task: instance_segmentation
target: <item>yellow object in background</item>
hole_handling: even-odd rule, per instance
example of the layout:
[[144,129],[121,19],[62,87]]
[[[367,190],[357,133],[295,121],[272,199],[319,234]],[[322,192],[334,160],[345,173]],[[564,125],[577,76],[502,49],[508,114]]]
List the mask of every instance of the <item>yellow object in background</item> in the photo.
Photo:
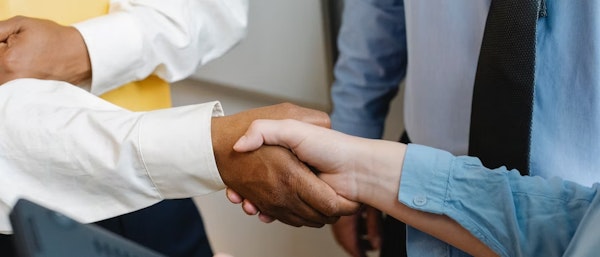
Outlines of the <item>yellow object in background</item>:
[[130,83],[101,95],[102,98],[108,101],[127,109],[134,111],[144,111],[171,107],[171,102],[170,87],[168,83],[156,76],[152,75],[144,80]]
[[52,20],[63,25],[68,25],[104,14],[108,13],[109,1],[107,0],[0,0],[0,19],[3,20],[18,15]]
[[[108,12],[109,4],[109,0],[0,0],[0,20],[4,20],[19,15],[52,20],[63,25],[68,25],[102,15]],[[144,111],[171,107],[171,100],[169,84],[156,76],[151,76],[144,80],[130,83],[109,92],[101,96],[104,99],[127,109],[134,111]]]

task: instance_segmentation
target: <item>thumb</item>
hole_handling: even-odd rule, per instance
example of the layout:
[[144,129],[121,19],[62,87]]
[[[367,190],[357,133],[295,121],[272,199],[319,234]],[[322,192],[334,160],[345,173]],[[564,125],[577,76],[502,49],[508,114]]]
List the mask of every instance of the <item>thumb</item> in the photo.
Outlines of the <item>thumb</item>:
[[0,42],[4,42],[5,43],[10,36],[19,33],[20,29],[20,26],[18,22],[16,22],[16,21],[21,18],[17,17],[13,17],[15,18],[7,19],[9,20],[0,21]]
[[259,148],[262,144],[277,145],[283,146],[289,148],[285,142],[285,140],[281,140],[280,135],[282,128],[280,122],[282,121],[268,120],[254,120],[244,135],[234,144],[233,149],[238,152],[246,152],[255,150]]
[[[249,130],[234,144],[233,149],[238,152],[247,152],[252,151],[258,149],[262,145],[264,141],[261,135],[259,134],[257,135],[255,131],[251,131]],[[254,134],[251,133],[254,132]]]
[[241,137],[233,146],[234,150],[238,152],[246,152],[255,150],[264,144],[281,146],[288,149],[293,149],[289,146],[297,146],[307,134],[307,129],[313,129],[314,125],[304,123],[296,120],[288,119],[284,120],[254,120],[243,137]]

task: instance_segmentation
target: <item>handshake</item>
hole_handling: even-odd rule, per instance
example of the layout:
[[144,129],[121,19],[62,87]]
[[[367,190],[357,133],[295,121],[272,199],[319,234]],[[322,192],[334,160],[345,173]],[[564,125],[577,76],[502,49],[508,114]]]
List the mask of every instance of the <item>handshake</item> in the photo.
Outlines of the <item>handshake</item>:
[[[413,209],[399,201],[399,189],[407,148],[405,144],[390,141],[369,139],[351,136],[327,128],[329,124],[328,116],[323,113],[287,104],[256,109],[240,115],[254,117],[247,127],[239,128],[243,131],[226,143],[229,152],[224,159],[220,151],[215,150],[219,171],[227,187],[227,196],[232,203],[241,203],[244,211],[250,215],[259,214],[259,219],[266,223],[278,220],[289,225],[319,227],[329,223],[333,223],[341,216],[350,215],[358,211],[360,203],[364,203],[439,239],[449,243],[474,256],[498,256],[491,249],[458,223],[447,216]],[[226,157],[235,157],[246,161],[235,162],[228,161]],[[483,166],[481,176],[490,174]],[[237,170],[233,174],[229,169],[233,166],[237,166]],[[250,113],[269,116],[258,118]]]
[[[375,149],[370,148],[370,141],[346,135],[329,129],[329,118],[325,113],[288,104],[280,104],[251,110],[230,116],[213,118],[213,144],[217,166],[224,183],[228,186],[227,197],[234,203],[242,203],[243,210],[250,215],[259,214],[259,218],[264,222],[270,222],[276,219],[288,225],[318,227],[335,222],[341,216],[354,214],[360,207],[362,184],[358,184],[357,175],[369,177],[369,174],[359,174],[360,170],[367,171],[372,167],[366,167],[372,160],[368,153]],[[397,182],[390,186],[397,189]]]

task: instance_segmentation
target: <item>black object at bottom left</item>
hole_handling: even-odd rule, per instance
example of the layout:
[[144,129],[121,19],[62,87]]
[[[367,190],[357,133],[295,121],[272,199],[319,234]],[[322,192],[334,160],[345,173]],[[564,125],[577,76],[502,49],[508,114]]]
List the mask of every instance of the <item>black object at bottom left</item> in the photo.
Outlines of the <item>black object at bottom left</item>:
[[25,199],[19,199],[13,208],[10,218],[14,233],[14,242],[19,257],[143,257],[167,257],[142,246],[93,224],[82,224],[62,214]]

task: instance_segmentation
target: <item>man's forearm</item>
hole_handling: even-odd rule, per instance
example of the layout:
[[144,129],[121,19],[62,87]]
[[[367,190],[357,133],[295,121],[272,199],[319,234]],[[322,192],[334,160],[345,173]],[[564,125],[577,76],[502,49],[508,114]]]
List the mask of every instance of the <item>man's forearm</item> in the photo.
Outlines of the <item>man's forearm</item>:
[[0,128],[0,190],[0,231],[9,231],[8,212],[18,197],[26,197],[65,213],[83,222],[92,222],[134,211],[148,206],[165,198],[181,198],[213,192],[224,188],[215,166],[210,141],[210,118],[216,103],[141,113],[127,111],[102,100],[75,86],[60,82],[29,79],[19,79],[0,87],[0,118],[3,122]]

